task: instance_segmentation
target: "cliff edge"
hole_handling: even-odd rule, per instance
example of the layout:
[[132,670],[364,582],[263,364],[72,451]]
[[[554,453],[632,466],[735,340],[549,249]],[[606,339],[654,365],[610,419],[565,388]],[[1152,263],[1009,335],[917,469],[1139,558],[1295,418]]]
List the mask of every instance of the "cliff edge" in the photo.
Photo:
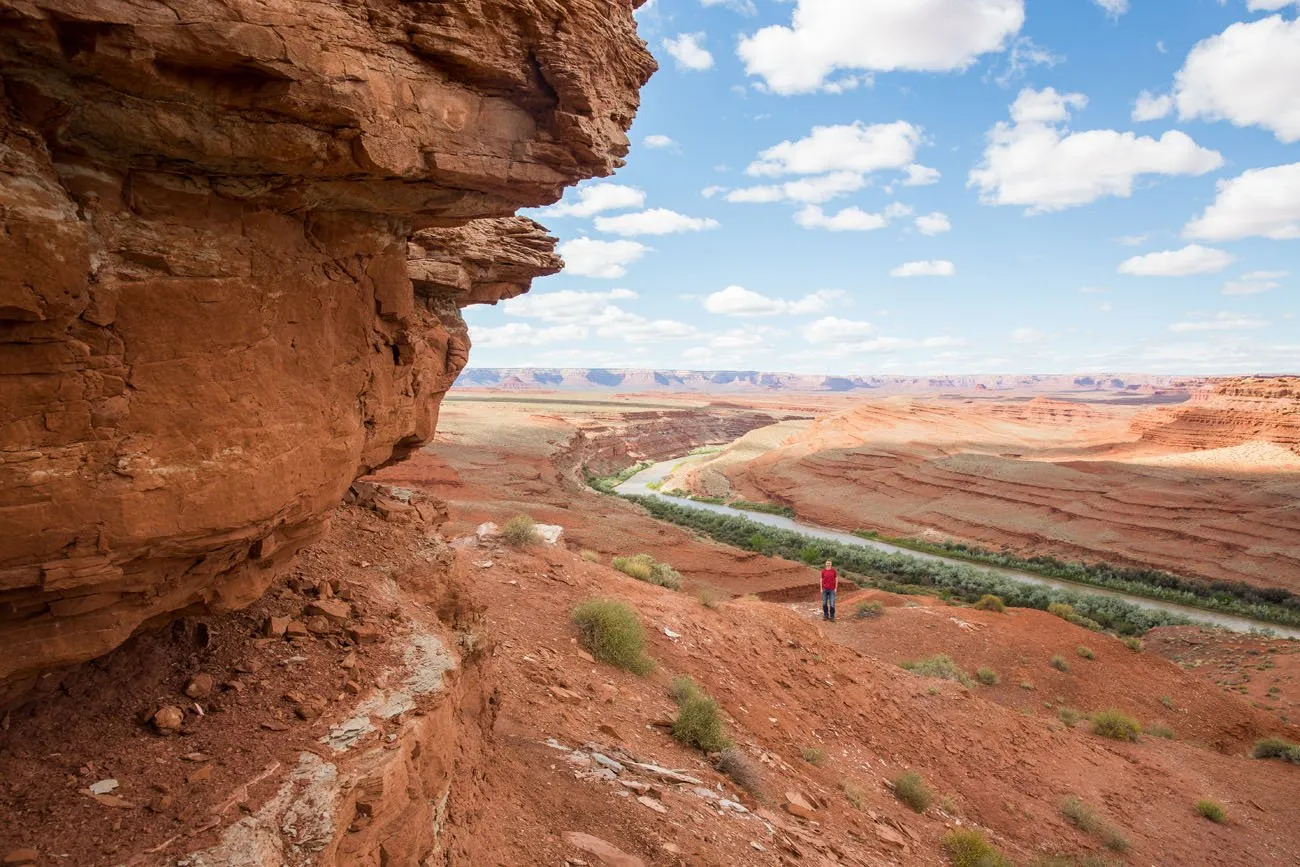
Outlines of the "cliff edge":
[[510,217],[517,208],[554,202],[568,185],[620,167],[640,90],[655,64],[635,30],[634,0],[502,0],[318,2],[0,0],[0,437],[0,702],[32,686],[39,672],[101,655],[142,626],[185,612],[228,610],[254,601],[359,476],[403,456],[433,435],[440,399],[468,360],[468,338],[458,308],[525,292],[531,277],[559,269],[551,240],[537,224]]

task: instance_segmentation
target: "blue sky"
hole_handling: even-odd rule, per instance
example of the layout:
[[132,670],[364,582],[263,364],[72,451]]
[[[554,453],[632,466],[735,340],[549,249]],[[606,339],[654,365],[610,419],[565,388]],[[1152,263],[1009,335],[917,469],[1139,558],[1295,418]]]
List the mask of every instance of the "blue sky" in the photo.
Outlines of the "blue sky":
[[558,206],[528,213],[560,238],[567,271],[536,282],[530,294],[498,306],[469,308],[474,366],[637,367],[882,374],[1113,371],[1167,373],[1298,372],[1300,360],[1300,0],[652,0],[638,12],[639,30],[662,66],[643,92],[626,167],[614,177],[580,184]]

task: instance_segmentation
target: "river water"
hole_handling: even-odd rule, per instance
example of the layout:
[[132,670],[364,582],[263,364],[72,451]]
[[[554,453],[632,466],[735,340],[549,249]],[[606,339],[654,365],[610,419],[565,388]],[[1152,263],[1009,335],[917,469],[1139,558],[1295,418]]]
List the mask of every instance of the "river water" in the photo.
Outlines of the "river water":
[[690,460],[704,460],[708,455],[673,459],[657,463],[636,474],[615,489],[621,494],[655,497],[685,507],[741,517],[757,523],[792,531],[827,540],[930,561],[937,561],[973,567],[1026,583],[1121,599],[1144,608],[1175,613],[1197,622],[1239,632],[1266,629],[1281,637],[1300,639],[1300,630],[1263,621],[1128,594],[1121,592],[1063,580],[906,549],[782,516],[741,510],[726,506],[698,502],[682,498],[669,497],[649,488],[649,484],[663,480],[673,469]]

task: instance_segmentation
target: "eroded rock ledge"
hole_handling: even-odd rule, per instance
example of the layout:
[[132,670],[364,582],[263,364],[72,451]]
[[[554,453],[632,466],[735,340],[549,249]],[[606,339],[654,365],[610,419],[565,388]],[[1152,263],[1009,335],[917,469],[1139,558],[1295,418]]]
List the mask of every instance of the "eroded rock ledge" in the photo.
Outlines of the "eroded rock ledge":
[[0,0],[0,476],[0,703],[33,683],[40,671],[102,655],[142,624],[185,611],[230,609],[254,600],[357,476],[401,457],[433,434],[439,400],[467,360],[468,342],[458,307],[519,294],[533,276],[558,268],[542,228],[525,221],[491,219],[558,199],[566,185],[619,167],[641,88],[655,65],[635,31],[632,0],[498,0],[321,2]]

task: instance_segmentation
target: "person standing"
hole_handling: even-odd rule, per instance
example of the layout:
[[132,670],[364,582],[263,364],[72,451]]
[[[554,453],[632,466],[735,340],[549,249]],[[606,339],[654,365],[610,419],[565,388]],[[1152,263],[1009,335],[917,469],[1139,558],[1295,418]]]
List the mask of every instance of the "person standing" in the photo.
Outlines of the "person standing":
[[824,621],[835,622],[835,615],[836,594],[838,587],[838,572],[833,567],[832,560],[827,560],[821,573],[822,608]]

